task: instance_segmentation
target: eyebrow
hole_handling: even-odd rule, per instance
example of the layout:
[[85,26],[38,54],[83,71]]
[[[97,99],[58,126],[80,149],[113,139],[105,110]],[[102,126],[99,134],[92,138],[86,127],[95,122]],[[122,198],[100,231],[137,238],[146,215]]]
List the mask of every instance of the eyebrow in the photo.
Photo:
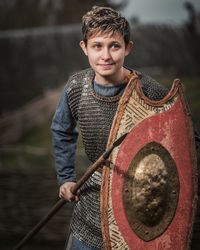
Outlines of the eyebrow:
[[[109,44],[115,44],[113,43],[120,44],[122,43],[120,41],[112,40],[114,41],[110,41]],[[105,42],[98,41],[94,41],[91,43],[96,44],[101,44]]]

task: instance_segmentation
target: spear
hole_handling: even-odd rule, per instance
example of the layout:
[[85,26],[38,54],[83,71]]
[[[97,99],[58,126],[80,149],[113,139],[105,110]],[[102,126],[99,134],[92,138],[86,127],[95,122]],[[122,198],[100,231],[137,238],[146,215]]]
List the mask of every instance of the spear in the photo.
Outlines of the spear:
[[[114,148],[120,145],[126,136],[127,134],[126,132],[125,134],[118,138],[109,149],[104,152],[97,160],[97,161],[88,168],[85,173],[77,182],[71,189],[72,194],[76,194],[79,189],[89,178],[98,168],[102,166],[102,165],[109,157]],[[33,227],[31,231],[29,231],[25,237],[19,242],[13,250],[20,250],[33,236],[37,234],[42,227],[54,216],[57,212],[66,202],[66,200],[60,199],[51,209],[46,216],[45,216]]]

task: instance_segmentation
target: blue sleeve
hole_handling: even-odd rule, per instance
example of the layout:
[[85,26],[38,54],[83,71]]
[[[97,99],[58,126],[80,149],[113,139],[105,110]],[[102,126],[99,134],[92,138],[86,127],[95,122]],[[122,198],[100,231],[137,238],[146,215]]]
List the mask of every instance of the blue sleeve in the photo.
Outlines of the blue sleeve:
[[52,121],[51,129],[52,133],[52,140],[54,151],[55,162],[57,175],[58,184],[61,185],[66,182],[71,181],[76,181],[75,168],[75,163],[76,145],[77,141],[78,133],[76,129],[76,122],[72,115],[68,102],[68,97],[65,89],[64,89]]

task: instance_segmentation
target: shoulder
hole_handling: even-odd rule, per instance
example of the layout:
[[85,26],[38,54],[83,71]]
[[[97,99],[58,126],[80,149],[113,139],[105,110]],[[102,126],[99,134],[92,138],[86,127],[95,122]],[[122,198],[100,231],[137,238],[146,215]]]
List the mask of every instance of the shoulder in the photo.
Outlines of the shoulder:
[[88,69],[83,70],[73,74],[69,77],[69,79],[66,84],[65,89],[65,93],[67,97],[68,103],[75,118],[75,119],[79,119],[77,117],[77,112],[78,108],[82,93],[84,92],[84,88],[89,85],[92,81],[94,77],[94,72],[92,69],[88,68]]
[[164,86],[156,81],[156,80],[149,76],[143,73],[136,71],[136,73],[138,76],[142,84],[142,88],[145,95],[149,98],[153,100],[159,100],[163,98],[167,95],[168,91],[168,89]]
[[94,77],[94,72],[91,68],[87,68],[87,69],[82,70],[78,72],[72,74],[69,78],[66,84],[66,88],[67,92],[69,92],[73,89],[78,88],[82,88],[85,82],[86,83],[92,82],[92,81]]

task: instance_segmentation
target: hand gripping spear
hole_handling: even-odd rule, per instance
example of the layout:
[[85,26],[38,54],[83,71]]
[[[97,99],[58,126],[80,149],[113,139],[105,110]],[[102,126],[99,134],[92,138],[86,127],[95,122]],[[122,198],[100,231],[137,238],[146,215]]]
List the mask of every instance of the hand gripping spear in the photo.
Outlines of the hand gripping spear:
[[[79,189],[89,178],[98,168],[102,166],[102,165],[109,157],[114,148],[120,145],[126,136],[127,134],[126,132],[125,134],[118,138],[109,149],[104,152],[97,160],[95,163],[88,168],[83,176],[77,182],[72,188],[71,191],[74,194],[76,194]],[[46,216],[45,216],[40,220],[38,224],[35,225],[32,230],[28,232],[26,236],[21,240],[13,250],[18,250],[20,249],[43,227],[56,213],[66,202],[66,200],[64,200],[60,199],[51,209]]]

